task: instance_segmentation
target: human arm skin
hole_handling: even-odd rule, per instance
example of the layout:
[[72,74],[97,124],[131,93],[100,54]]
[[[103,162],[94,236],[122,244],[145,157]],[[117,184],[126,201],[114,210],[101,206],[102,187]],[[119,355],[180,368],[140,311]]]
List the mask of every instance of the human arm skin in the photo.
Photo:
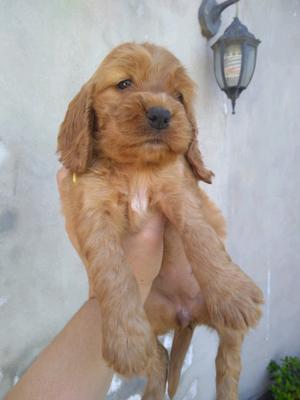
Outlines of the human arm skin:
[[[38,357],[16,385],[6,396],[4,400],[104,400],[112,378],[113,371],[107,367],[102,355],[101,342],[102,322],[100,308],[96,299],[89,299],[71,320]],[[124,245],[124,251],[136,277],[143,303],[149,294],[152,282],[159,271],[161,265],[163,248],[164,218],[159,214],[154,214],[144,225],[142,231],[126,238]],[[60,170],[57,177],[59,189],[62,179],[71,179],[67,170]],[[69,230],[68,221],[66,221],[66,227],[71,240],[75,247],[73,232]]]

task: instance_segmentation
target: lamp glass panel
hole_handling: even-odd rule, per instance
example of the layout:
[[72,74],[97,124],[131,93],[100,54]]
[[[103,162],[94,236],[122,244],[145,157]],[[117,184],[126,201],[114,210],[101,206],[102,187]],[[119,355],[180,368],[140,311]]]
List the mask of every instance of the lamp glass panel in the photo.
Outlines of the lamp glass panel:
[[225,88],[224,87],[223,78],[222,79],[221,60],[221,46],[216,46],[214,49],[214,69],[215,75],[217,82],[221,89]]
[[246,88],[248,85],[253,75],[255,67],[256,57],[256,49],[253,45],[245,44],[245,50],[243,64],[243,75],[241,81],[241,87]]
[[224,61],[224,73],[226,81],[228,87],[234,87],[238,85],[239,80],[241,71],[242,55],[242,47],[240,43],[236,42],[235,43],[225,44]]

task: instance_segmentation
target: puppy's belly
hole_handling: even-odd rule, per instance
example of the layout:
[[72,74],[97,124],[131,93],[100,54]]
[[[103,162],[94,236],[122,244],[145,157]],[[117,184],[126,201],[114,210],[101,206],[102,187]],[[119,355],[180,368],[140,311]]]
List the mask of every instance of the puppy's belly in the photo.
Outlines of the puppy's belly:
[[[157,330],[173,329],[177,327],[184,327],[196,320],[201,320],[201,315],[205,313],[205,306],[202,294],[199,285],[192,273],[191,268],[185,256],[181,240],[178,234],[169,223],[166,228],[165,237],[165,246],[163,263],[159,274],[153,283],[151,291],[145,306],[150,321],[154,317],[160,328]],[[130,225],[133,230],[140,230],[141,226],[149,214],[149,201],[147,188],[143,186],[139,186],[132,194],[131,201],[129,202],[130,210]]]
[[156,334],[164,334],[170,330],[172,330],[185,327],[193,323],[201,324],[206,322],[207,316],[207,310],[200,290],[193,299],[186,293],[179,290],[178,287],[173,287],[166,276],[162,277],[160,276],[156,278],[151,290],[151,291],[145,304],[145,311],[153,329]]
[[[182,273],[174,281],[174,275],[165,274],[159,274],[152,287],[151,294],[156,300],[159,309],[159,303],[164,304],[168,309],[167,311],[173,320],[172,325],[175,324],[180,327],[184,327],[197,320],[197,321],[201,319],[202,314],[204,315],[206,307],[201,291],[193,275],[189,275],[187,276]],[[151,295],[149,299],[151,302]]]
[[[206,313],[206,307],[202,293],[198,283],[192,272],[191,267],[186,257],[181,239],[178,233],[173,226],[168,223],[166,227],[164,245],[165,246],[162,266],[159,275],[154,281],[149,299],[150,304],[146,309],[155,311],[157,315],[156,322],[161,319],[161,325],[167,327],[168,324],[170,329],[177,327],[184,327],[195,321],[199,323],[205,319]],[[150,305],[153,301],[153,307]]]

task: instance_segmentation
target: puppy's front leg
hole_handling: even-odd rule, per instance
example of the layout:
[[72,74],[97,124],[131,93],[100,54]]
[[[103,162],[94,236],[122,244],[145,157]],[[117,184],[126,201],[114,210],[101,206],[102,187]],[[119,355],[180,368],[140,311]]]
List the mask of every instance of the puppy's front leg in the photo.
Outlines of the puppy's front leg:
[[193,272],[198,281],[204,296],[212,322],[216,326],[224,326],[240,330],[246,330],[257,323],[261,315],[260,305],[263,301],[263,296],[261,291],[254,283],[237,265],[233,263],[226,251],[223,244],[214,230],[205,220],[202,210],[201,198],[197,186],[192,184],[179,187],[164,188],[164,194],[159,200],[160,205],[163,212],[180,233],[187,257],[191,264]]
[[143,308],[137,284],[130,267],[127,263],[121,245],[121,237],[123,222],[121,212],[116,208],[112,211],[102,206],[100,210],[83,210],[77,221],[78,242],[87,267],[89,278],[93,285],[95,295],[100,304],[103,327],[103,355],[109,366],[122,375],[128,376],[145,373],[149,359],[156,351],[156,342]]

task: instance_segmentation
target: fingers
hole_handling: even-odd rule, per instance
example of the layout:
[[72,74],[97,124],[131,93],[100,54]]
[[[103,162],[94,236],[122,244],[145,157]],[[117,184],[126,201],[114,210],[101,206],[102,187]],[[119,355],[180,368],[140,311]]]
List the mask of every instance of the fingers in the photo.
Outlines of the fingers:
[[92,299],[96,297],[96,293],[91,279],[89,275],[88,275],[89,291],[89,299]]
[[[62,211],[64,211],[64,204],[67,200],[67,194],[64,192],[63,187],[63,183],[64,179],[71,179],[71,175],[70,171],[63,167],[61,167],[58,171],[56,175],[57,185],[59,193],[62,206]],[[75,231],[69,219],[64,213],[65,221],[65,228],[71,242],[73,246],[76,250],[80,256],[79,247]]]

